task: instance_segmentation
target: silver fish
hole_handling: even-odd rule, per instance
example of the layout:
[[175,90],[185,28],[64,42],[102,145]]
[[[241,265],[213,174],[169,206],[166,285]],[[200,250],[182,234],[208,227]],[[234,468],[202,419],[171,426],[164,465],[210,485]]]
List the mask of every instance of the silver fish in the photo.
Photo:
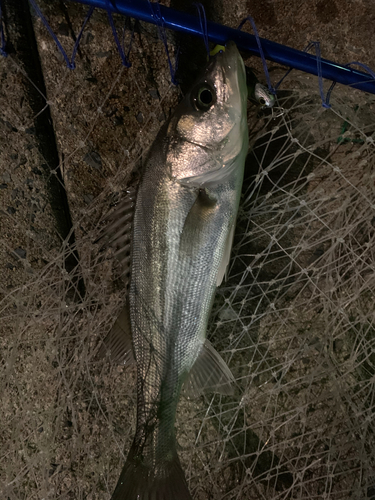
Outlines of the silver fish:
[[[216,289],[225,276],[229,261],[243,178],[244,164],[248,148],[248,135],[246,111],[247,94],[244,64],[234,43],[229,42],[225,50],[216,55],[208,64],[203,74],[178,106],[168,123],[163,127],[148,154],[135,201],[133,191],[111,226],[115,234],[111,238],[123,254],[122,261],[131,271],[127,303],[105,342],[114,359],[130,362],[134,359],[137,367],[137,422],[134,440],[111,500],[192,500],[176,451],[175,418],[177,405],[183,385],[188,394],[195,395],[205,391],[215,391],[230,395],[233,390],[233,376],[223,360],[206,339],[206,329]],[[131,261],[126,255],[128,232],[130,225],[132,230]],[[134,216],[129,215],[134,204]]]

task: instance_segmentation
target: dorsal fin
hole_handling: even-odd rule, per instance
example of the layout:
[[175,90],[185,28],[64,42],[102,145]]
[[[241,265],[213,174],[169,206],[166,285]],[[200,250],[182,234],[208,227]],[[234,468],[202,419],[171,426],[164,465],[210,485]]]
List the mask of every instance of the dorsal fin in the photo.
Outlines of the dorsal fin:
[[131,263],[132,243],[132,232],[134,215],[138,184],[135,183],[129,186],[123,199],[117,205],[112,213],[103,220],[105,225],[95,243],[101,242],[101,251],[109,247],[113,250],[115,258],[120,264],[122,270],[121,274],[125,282],[127,288],[130,281]]
[[[130,281],[132,244],[131,240],[135,206],[138,184],[133,184],[126,190],[126,195],[116,207],[106,220],[106,225],[97,241],[102,242],[102,248],[106,247],[110,247],[114,250],[114,255],[122,267],[122,274],[125,279],[125,285],[128,291]],[[124,307],[104,341],[98,353],[98,357],[103,357],[109,352],[111,359],[115,362],[121,364],[132,364],[134,361],[128,297],[126,294]]]
[[104,246],[110,246],[114,251],[116,257],[121,264],[128,265],[129,256],[131,252],[131,240],[135,206],[137,191],[137,185],[132,185],[127,189],[125,197],[118,203],[115,209],[104,221],[106,225],[98,239],[96,241],[102,241]]

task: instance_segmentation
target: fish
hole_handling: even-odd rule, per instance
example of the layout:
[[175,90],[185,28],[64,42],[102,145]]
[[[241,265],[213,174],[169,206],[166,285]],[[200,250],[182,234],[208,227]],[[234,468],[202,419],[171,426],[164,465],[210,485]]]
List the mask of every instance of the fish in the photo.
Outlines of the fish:
[[275,96],[271,93],[269,89],[259,82],[256,76],[252,70],[248,67],[246,67],[247,86],[248,94],[248,98],[253,101],[262,106],[261,110],[273,108],[276,102]]
[[114,246],[128,278],[126,304],[103,343],[113,360],[130,365],[135,363],[137,372],[137,411],[135,436],[111,500],[192,500],[178,456],[175,423],[177,405],[182,391],[190,398],[206,392],[233,393],[234,377],[222,358],[206,338],[206,332],[216,290],[227,274],[242,186],[245,160],[248,151],[247,98],[244,63],[235,44],[229,41],[207,64],[200,76],[161,129],[147,155],[137,189],[129,189],[129,196],[119,208],[108,228],[109,239]]

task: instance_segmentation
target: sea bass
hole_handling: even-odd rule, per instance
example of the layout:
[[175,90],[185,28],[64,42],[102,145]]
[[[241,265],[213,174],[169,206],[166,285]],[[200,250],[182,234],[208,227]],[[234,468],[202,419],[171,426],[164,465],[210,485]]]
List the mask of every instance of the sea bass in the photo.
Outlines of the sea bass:
[[[111,500],[192,500],[176,451],[175,422],[177,404],[184,384],[188,394],[196,395],[203,391],[215,391],[227,394],[232,392],[233,376],[223,360],[206,339],[206,330],[216,288],[225,276],[229,261],[243,178],[244,164],[248,149],[247,106],[247,92],[244,64],[234,43],[230,42],[225,49],[213,57],[198,80],[159,133],[147,157],[135,201],[130,201],[113,225],[132,227],[130,277],[127,302],[106,341],[114,356],[129,361],[134,357],[137,368],[137,420],[134,440]],[[125,246],[126,230],[120,230],[113,241]],[[127,211],[133,204],[134,209],[133,222]]]

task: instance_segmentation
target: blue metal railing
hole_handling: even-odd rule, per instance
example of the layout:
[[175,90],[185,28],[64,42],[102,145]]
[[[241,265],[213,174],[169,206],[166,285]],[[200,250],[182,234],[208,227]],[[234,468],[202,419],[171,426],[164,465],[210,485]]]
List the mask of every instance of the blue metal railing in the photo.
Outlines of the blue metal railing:
[[[73,0],[85,4],[111,12],[120,14],[177,31],[202,37],[203,35],[199,17],[181,12],[146,0]],[[312,74],[318,75],[318,61],[316,56],[261,38],[261,43],[265,58],[271,61]],[[321,66],[321,74],[323,78],[375,94],[375,80],[371,75],[325,59],[318,59]],[[217,44],[223,45],[229,40],[233,40],[240,50],[248,52],[259,57],[260,53],[255,36],[223,25],[207,21],[207,32],[209,40]]]

